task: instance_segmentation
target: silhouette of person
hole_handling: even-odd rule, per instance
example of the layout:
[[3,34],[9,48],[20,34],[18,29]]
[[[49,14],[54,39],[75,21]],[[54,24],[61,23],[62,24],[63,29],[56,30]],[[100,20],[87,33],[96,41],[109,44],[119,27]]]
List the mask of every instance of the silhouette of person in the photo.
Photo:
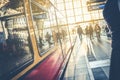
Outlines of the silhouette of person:
[[50,48],[51,44],[51,35],[47,32],[45,36],[46,38],[47,43],[48,42]]
[[101,28],[100,27],[97,23],[95,26],[95,30],[96,36],[99,40],[100,38]]
[[93,28],[91,24],[87,27],[89,27],[89,31],[90,39],[94,38],[93,37]]
[[103,15],[106,21],[110,27],[110,28],[112,32],[112,51],[111,58],[110,67],[109,80],[120,80],[120,11],[118,5],[118,0],[107,0],[107,1],[104,8],[103,13]]
[[105,32],[107,36],[108,40],[111,36],[111,31],[110,31],[108,26],[106,24],[105,28]]
[[77,32],[80,40],[82,40],[82,36],[83,32],[82,28],[79,26],[78,25]]

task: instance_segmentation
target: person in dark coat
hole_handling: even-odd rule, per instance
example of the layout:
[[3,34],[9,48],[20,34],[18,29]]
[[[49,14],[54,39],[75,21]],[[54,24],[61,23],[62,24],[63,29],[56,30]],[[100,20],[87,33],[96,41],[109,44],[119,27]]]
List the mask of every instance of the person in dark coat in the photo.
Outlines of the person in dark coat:
[[111,38],[111,31],[110,31],[108,26],[105,26],[105,32],[107,36],[108,39]]
[[118,0],[107,0],[107,1],[104,8],[103,13],[103,15],[108,25],[109,25],[112,32],[112,51],[111,58],[110,67],[109,80],[120,80],[120,11],[118,5]]
[[94,29],[96,34],[97,39],[100,39],[101,28],[100,27],[98,24],[96,24]]
[[78,25],[77,32],[80,40],[82,40],[82,36],[83,32],[82,28],[79,26]]
[[51,42],[51,35],[47,32],[45,36],[47,43],[48,41],[49,47],[50,47],[52,43]]
[[89,25],[89,31],[90,39],[94,38],[93,37],[93,29],[92,25]]

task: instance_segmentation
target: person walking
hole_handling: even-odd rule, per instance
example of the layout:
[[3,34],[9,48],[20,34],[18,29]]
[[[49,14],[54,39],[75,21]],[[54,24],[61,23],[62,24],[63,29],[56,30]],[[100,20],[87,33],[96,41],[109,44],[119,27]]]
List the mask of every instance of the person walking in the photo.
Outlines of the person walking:
[[95,26],[95,31],[97,39],[99,40],[100,38],[101,29],[99,25],[97,23]]
[[78,25],[77,32],[80,40],[82,40],[82,36],[83,32],[82,28],[79,26]]
[[93,38],[93,28],[91,24],[89,26],[89,30],[90,40],[94,39]]

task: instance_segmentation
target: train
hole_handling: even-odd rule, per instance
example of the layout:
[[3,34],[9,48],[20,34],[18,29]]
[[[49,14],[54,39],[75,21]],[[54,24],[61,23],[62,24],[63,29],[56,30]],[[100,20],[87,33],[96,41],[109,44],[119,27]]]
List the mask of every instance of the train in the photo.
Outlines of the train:
[[73,32],[72,34],[71,26],[69,26],[63,16],[52,2],[48,0],[1,0],[0,5],[0,79],[3,80],[59,80],[63,72],[63,66],[65,69],[65,65],[66,65],[69,58],[74,45],[76,38],[76,34],[75,36]]

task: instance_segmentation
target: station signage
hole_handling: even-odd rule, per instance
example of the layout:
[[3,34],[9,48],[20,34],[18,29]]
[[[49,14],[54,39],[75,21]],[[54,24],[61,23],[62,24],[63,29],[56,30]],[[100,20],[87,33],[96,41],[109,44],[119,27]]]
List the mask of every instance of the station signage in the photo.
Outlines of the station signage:
[[47,14],[45,13],[41,14],[34,15],[35,20],[36,19],[47,19]]

